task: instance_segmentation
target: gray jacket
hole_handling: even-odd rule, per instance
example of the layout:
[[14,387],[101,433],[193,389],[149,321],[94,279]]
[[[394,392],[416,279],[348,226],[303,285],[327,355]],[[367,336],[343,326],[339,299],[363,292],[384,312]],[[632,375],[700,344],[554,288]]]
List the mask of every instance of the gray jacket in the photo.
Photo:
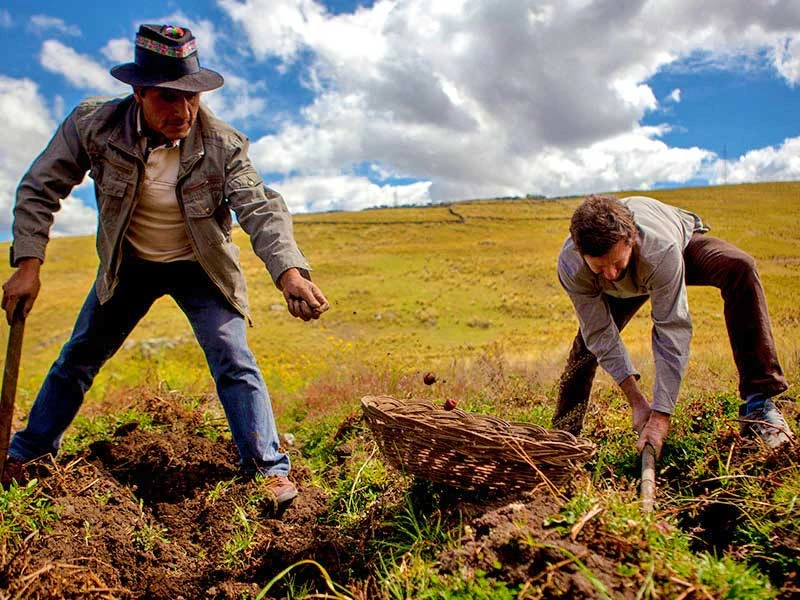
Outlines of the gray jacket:
[[582,336],[589,351],[596,356],[600,365],[619,383],[631,375],[640,377],[633,365],[604,299],[606,295],[621,298],[649,296],[651,302],[652,338],[655,372],[652,408],[669,414],[673,412],[689,355],[692,327],[686,290],[683,253],[693,234],[709,230],[697,215],[647,197],[635,196],[620,200],[630,209],[639,232],[639,243],[624,278],[617,282],[611,282],[591,272],[569,236],[563,245],[558,262],[558,277],[576,309]]
[[[17,191],[10,262],[14,267],[23,258],[35,257],[43,261],[54,214],[75,185],[81,182],[88,171],[94,183],[99,216],[96,243],[100,261],[95,289],[101,304],[110,299],[118,282],[124,236],[137,200],[137,190],[144,177],[145,162],[136,125],[136,103],[132,95],[122,99],[93,98],[80,103],[61,125],[48,145],[23,177]],[[295,267],[307,272],[309,265],[294,241],[291,216],[281,196],[266,186],[248,158],[248,140],[243,134],[213,116],[207,108],[201,105],[195,125],[181,145],[180,167],[176,192],[196,259],[236,310],[248,318],[248,306],[245,280],[239,261],[239,249],[232,241],[232,209],[242,228],[249,236],[255,253],[265,264],[274,282],[289,268]]]

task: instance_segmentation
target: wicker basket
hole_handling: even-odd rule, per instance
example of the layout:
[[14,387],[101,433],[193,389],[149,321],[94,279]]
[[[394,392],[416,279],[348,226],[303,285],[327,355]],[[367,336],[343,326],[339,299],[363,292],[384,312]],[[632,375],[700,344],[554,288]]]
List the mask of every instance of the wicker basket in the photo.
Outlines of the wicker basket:
[[563,485],[578,467],[595,453],[595,447],[592,442],[563,431],[549,430],[533,424],[510,422],[488,415],[465,412],[459,409],[445,410],[428,401],[414,400],[399,400],[389,396],[364,396],[361,402],[365,417],[383,454],[389,463],[403,472],[436,482],[472,491],[503,492],[528,490],[547,479],[552,484]]

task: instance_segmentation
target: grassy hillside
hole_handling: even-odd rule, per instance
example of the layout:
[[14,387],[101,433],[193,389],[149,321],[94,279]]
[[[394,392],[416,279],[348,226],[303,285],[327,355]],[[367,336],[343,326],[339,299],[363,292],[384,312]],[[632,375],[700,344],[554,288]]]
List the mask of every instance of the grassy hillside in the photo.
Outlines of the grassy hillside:
[[[305,323],[291,318],[241,231],[237,234],[249,283],[254,328],[249,339],[279,405],[301,397],[309,384],[328,378],[341,379],[353,370],[405,374],[432,369],[450,369],[500,346],[505,357],[536,371],[544,381],[555,381],[577,324],[568,300],[558,285],[554,267],[558,251],[567,233],[569,217],[579,199],[477,201],[425,208],[408,208],[297,216],[296,237],[314,267],[313,277],[327,295],[333,307],[319,322]],[[780,354],[788,372],[796,371],[800,323],[797,305],[800,271],[800,184],[764,184],[651,192],[654,197],[698,212],[712,227],[712,231],[756,256],[768,297]],[[120,387],[156,382],[187,391],[208,391],[210,382],[203,359],[185,319],[171,299],[162,299],[134,332],[125,347],[102,371],[88,397],[89,407]],[[27,325],[18,403],[22,409],[29,405],[46,370],[68,336],[78,310],[93,279],[97,263],[91,237],[52,240],[43,272],[43,290]],[[717,290],[692,287],[689,299],[695,327],[687,390],[712,383],[716,392],[736,389]],[[648,375],[650,366],[647,310],[643,310],[625,337],[639,367]],[[5,266],[0,272],[4,280],[11,271]],[[1,329],[0,343],[5,343],[6,329]]]
[[[438,206],[296,216],[295,234],[333,308],[312,324],[292,319],[241,231],[236,233],[248,279],[254,327],[248,337],[269,386],[281,430],[296,434],[293,458],[305,490],[325,490],[316,519],[345,537],[354,535],[370,557],[360,567],[339,557],[336,570],[320,558],[320,544],[290,556],[295,560],[314,558],[331,570],[342,597],[554,598],[552,576],[568,567],[552,567],[571,553],[588,553],[566,563],[588,583],[571,597],[793,597],[800,560],[800,546],[796,534],[800,520],[800,471],[796,447],[776,457],[739,439],[735,421],[737,380],[727,340],[719,295],[715,289],[690,288],[689,297],[695,331],[687,377],[659,474],[661,510],[653,522],[641,519],[636,500],[636,457],[626,404],[607,376],[600,374],[584,434],[598,444],[598,455],[575,486],[552,507],[548,534],[586,544],[547,558],[545,548],[522,536],[503,543],[538,549],[528,576],[463,554],[463,548],[490,547],[492,542],[465,523],[480,513],[476,506],[438,490],[411,488],[384,466],[366,429],[356,421],[362,395],[379,394],[433,399],[458,398],[461,408],[548,426],[560,371],[578,325],[569,302],[556,280],[555,262],[578,198],[551,200],[480,200]],[[64,455],[80,457],[112,439],[119,424],[135,421],[143,433],[177,425],[149,417],[155,399],[180,405],[180,419],[210,440],[225,440],[227,435],[201,353],[182,314],[170,299],[161,299],[98,377],[78,420],[65,439]],[[800,182],[657,191],[646,194],[699,213],[718,235],[756,256],[767,295],[780,357],[795,394],[800,367]],[[93,237],[52,240],[43,272],[43,290],[26,326],[15,426],[19,428],[43,377],[67,337],[97,267]],[[228,545],[214,564],[250,589],[216,597],[254,597],[280,565],[247,562],[273,539],[256,527],[236,554]],[[622,335],[649,389],[652,378],[647,307]],[[161,517],[149,498],[139,495],[140,518],[150,527]],[[79,486],[45,484],[45,493],[66,496],[93,479],[82,471]],[[233,507],[228,535],[247,528],[241,501]],[[529,533],[542,527],[541,502],[527,516]],[[293,598],[327,586],[319,584],[281,589]],[[617,580],[597,585],[590,572],[610,572]],[[789,405],[785,412],[797,430],[797,407]],[[435,371],[437,384],[424,385],[422,373]],[[157,540],[180,536],[171,526]],[[588,555],[611,561],[593,567]],[[0,344],[5,348],[7,327],[0,327]],[[3,280],[12,272],[5,265],[0,271]],[[326,537],[326,552],[337,545]]]

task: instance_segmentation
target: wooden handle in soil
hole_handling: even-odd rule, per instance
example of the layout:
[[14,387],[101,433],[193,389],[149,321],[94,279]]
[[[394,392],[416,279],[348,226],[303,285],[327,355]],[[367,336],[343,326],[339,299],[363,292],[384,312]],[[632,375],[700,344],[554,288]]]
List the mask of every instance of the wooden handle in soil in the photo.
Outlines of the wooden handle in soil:
[[24,302],[20,301],[15,310],[10,329],[0,397],[0,474],[3,473],[9,445],[20,362],[25,320],[23,314]]
[[642,508],[644,512],[652,512],[654,505],[654,501],[656,488],[655,469],[655,450],[651,444],[646,444],[641,454],[642,466],[641,485],[640,489]]

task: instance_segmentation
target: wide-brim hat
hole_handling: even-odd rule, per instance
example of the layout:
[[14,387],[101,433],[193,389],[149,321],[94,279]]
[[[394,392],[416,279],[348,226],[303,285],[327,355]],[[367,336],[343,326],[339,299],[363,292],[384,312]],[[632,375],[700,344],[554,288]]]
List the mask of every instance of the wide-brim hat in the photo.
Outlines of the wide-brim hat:
[[132,86],[153,87],[163,87],[192,92],[209,91],[221,87],[224,83],[223,77],[217,72],[200,66],[195,38],[189,29],[175,26],[146,24],[140,26],[136,37],[134,62],[117,65],[111,69],[111,75],[117,79]]

